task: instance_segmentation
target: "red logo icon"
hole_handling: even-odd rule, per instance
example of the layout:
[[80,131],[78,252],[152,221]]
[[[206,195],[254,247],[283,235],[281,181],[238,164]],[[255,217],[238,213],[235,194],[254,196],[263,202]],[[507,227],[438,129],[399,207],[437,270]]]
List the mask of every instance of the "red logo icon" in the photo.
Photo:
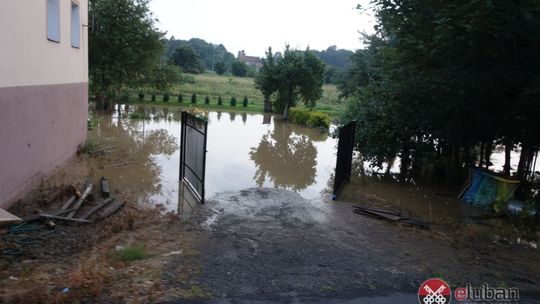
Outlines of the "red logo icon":
[[418,291],[418,295],[420,304],[449,304],[451,299],[451,290],[448,284],[442,280],[437,278],[433,278],[425,281],[420,287]]

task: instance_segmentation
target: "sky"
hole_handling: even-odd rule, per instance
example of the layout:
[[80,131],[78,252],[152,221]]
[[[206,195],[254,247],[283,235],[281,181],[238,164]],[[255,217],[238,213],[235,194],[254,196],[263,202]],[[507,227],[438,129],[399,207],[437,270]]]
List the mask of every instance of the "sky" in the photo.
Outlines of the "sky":
[[276,0],[270,1],[248,0],[152,0],[149,5],[155,17],[159,20],[157,26],[163,31],[167,32],[166,37],[173,36],[177,39],[187,40],[191,38],[200,38],[215,44],[223,44],[228,51],[236,55],[239,50],[245,50],[247,55],[262,57],[269,46],[275,51],[282,51],[287,43],[294,48],[303,49],[308,48],[318,50],[324,50],[331,45],[335,45],[341,49],[355,50],[363,47],[360,32],[373,33],[374,18],[372,13],[362,13],[356,9],[357,3],[367,7],[370,0]]

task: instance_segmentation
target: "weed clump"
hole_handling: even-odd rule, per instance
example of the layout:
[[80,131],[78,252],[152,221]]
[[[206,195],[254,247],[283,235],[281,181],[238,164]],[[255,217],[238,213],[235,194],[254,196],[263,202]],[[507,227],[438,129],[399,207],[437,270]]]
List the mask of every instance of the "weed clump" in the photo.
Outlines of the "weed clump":
[[119,250],[114,252],[113,257],[113,258],[117,260],[126,262],[144,259],[148,256],[146,252],[145,251],[144,247],[140,246],[127,246]]

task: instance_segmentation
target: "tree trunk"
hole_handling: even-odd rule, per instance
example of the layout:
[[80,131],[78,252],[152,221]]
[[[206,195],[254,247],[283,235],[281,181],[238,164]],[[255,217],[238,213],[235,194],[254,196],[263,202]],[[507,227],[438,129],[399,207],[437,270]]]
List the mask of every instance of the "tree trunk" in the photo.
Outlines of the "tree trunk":
[[490,159],[492,152],[492,146],[493,142],[490,140],[486,142],[485,153],[485,169],[489,169],[489,168],[491,164]]
[[403,182],[404,181],[406,180],[409,174],[410,158],[410,151],[409,147],[405,146],[402,148],[401,159],[400,174],[400,178]]
[[97,111],[101,111],[105,110],[106,96],[101,93],[99,93],[97,94],[96,105],[96,109]]
[[511,165],[510,166],[511,158],[511,153],[513,146],[513,145],[510,140],[505,139],[505,162],[503,167],[503,171],[504,175],[508,176],[510,175]]
[[528,143],[522,143],[522,147],[519,160],[517,172],[517,177],[520,181],[524,181],[526,179],[526,175],[528,170],[529,169],[527,164],[530,153],[530,148]]
[[482,142],[480,142],[480,147],[479,160],[478,167],[482,167],[483,165],[484,149],[484,143]]
[[286,120],[288,119],[288,114],[289,102],[288,100],[284,108],[283,115],[283,119]]

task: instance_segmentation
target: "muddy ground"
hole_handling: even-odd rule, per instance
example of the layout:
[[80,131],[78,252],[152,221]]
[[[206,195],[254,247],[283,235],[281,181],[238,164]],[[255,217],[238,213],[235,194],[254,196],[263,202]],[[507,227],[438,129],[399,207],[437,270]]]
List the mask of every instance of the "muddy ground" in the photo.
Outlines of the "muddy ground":
[[260,188],[255,188],[242,191],[219,194],[207,203],[203,212],[201,226],[208,230],[208,238],[199,244],[203,272],[194,279],[218,298],[251,301],[262,300],[288,303],[299,302],[358,301],[368,303],[376,299],[364,297],[388,297],[388,303],[393,303],[393,298],[402,295],[414,295],[423,281],[432,277],[443,277],[451,286],[458,287],[468,284],[519,287],[523,294],[529,294],[527,301],[531,302],[539,295],[540,263],[538,250],[495,243],[458,232],[427,231],[391,224],[352,213],[352,205],[345,203],[315,200],[309,201],[290,191]]
[[[0,303],[315,303],[415,303],[418,287],[426,278],[441,277],[453,287],[461,287],[467,284],[515,287],[520,289],[524,303],[540,303],[540,267],[539,250],[509,242],[494,242],[494,234],[478,233],[475,226],[460,224],[433,227],[429,230],[397,225],[353,213],[350,203],[304,199],[292,191],[264,188],[252,188],[237,192],[220,193],[198,208],[189,219],[183,219],[162,206],[141,206],[130,202],[129,195],[119,192],[114,194],[125,202],[124,208],[105,220],[90,224],[66,224],[58,222],[54,232],[36,223],[35,231],[28,232],[32,242],[15,243],[6,236],[5,228],[0,239],[0,249],[21,249],[17,254],[2,254],[0,262]],[[18,215],[29,214],[36,207],[53,210],[61,205],[62,200],[46,206],[39,205],[36,193],[30,194],[10,211]],[[118,252],[127,247],[142,248],[143,256],[132,261],[119,258]],[[81,169],[78,177],[81,185],[87,172]],[[81,165],[79,158],[71,169]]]

